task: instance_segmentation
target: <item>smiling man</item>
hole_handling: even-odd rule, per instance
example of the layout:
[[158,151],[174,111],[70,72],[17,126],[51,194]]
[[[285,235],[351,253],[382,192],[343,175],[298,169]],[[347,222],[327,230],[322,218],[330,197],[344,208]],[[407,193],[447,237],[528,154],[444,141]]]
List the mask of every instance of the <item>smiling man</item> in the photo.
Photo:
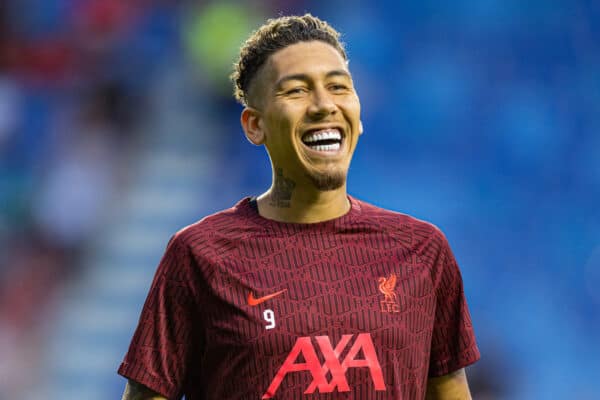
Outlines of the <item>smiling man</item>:
[[[257,198],[257,203],[260,215],[270,219],[285,222],[308,223],[324,221],[345,215],[351,206],[346,194],[346,176],[355,147],[362,130],[360,119],[360,105],[342,50],[320,40],[309,40],[291,44],[272,54],[249,84],[246,94],[239,88],[239,98],[247,102],[247,107],[243,110],[241,120],[246,135],[252,143],[266,146],[274,173],[273,185],[267,192]],[[242,64],[237,81],[241,85],[247,71]],[[247,63],[244,59],[240,64]]]
[[271,187],[260,196],[245,198],[233,207],[188,226],[173,236],[157,271],[133,339],[119,373],[129,379],[123,399],[230,399],[471,399],[464,368],[479,358],[458,266],[443,234],[434,225],[360,201],[347,193],[346,175],[362,129],[359,101],[338,32],[324,22],[308,14],[301,17],[283,17],[268,21],[245,42],[233,76],[237,97],[244,106],[240,122],[249,141],[266,147],[274,173]]

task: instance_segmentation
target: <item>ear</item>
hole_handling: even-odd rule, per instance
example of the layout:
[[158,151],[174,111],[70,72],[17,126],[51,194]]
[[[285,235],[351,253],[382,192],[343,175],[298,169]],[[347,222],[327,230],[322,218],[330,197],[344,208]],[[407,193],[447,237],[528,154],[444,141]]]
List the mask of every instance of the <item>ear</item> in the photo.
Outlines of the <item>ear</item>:
[[264,143],[265,137],[262,121],[262,117],[259,111],[251,107],[245,107],[241,114],[240,121],[243,129],[245,133],[247,139],[252,143],[256,145],[260,145]]
[[363,127],[362,120],[359,120],[359,135],[362,135],[363,131]]

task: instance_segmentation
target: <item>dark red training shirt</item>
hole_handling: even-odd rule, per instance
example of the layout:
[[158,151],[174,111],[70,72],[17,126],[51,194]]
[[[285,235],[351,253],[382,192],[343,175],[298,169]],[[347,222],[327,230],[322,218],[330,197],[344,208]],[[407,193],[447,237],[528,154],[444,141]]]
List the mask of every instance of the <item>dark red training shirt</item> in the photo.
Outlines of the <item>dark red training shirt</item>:
[[381,209],[350,197],[351,211],[340,218],[315,224],[280,223],[260,217],[254,202],[246,198],[232,208],[208,217],[180,231],[171,239],[157,271],[128,352],[119,370],[119,374],[143,384],[171,400],[185,395],[188,400],[231,399],[425,399],[427,377],[444,375],[475,362],[479,356],[463,290],[461,274],[444,236],[435,226],[406,215]]

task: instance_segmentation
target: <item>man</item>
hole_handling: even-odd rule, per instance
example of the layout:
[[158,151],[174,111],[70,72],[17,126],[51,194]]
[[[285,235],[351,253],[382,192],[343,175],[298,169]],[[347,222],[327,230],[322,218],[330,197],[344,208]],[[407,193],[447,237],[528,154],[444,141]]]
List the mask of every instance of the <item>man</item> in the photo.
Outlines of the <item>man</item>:
[[380,209],[347,195],[346,174],[361,132],[360,107],[338,33],[326,23],[310,15],[272,19],[251,36],[243,46],[234,76],[237,98],[245,105],[240,122],[249,141],[267,148],[273,171],[272,187],[257,198],[246,198],[231,208],[201,220],[174,235],[159,266],[129,351],[118,372],[130,380],[122,399],[220,399],[471,399],[463,368],[479,358],[458,268],[443,234],[432,225],[399,213]]

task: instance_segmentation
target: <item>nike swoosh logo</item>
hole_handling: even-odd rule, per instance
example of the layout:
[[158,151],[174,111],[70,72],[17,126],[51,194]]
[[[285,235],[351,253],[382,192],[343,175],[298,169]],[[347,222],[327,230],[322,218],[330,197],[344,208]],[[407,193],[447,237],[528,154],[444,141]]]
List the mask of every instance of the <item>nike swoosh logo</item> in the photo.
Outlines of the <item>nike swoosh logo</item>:
[[254,306],[258,305],[279,295],[288,290],[284,289],[282,290],[259,298],[255,298],[252,291],[249,293],[247,301],[248,301],[248,305],[253,306]]

